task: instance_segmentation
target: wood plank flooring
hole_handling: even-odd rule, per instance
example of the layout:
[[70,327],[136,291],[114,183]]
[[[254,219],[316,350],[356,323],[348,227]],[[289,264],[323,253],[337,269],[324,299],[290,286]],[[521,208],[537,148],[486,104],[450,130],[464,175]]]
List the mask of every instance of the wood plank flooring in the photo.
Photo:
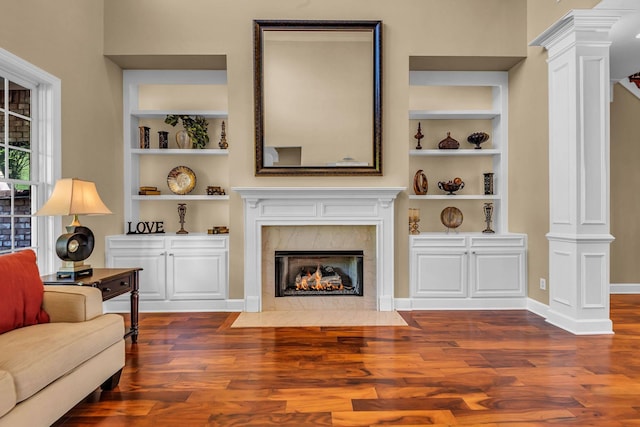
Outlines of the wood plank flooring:
[[611,302],[615,335],[575,336],[546,323],[542,318],[525,311],[422,311],[401,313],[410,325],[402,327],[284,328],[229,328],[238,313],[193,313],[141,314],[139,343],[133,346],[127,339],[127,363],[118,388],[110,392],[94,392],[57,422],[56,426],[348,426],[547,426],[551,425],[586,426],[640,426],[640,295],[612,295]]

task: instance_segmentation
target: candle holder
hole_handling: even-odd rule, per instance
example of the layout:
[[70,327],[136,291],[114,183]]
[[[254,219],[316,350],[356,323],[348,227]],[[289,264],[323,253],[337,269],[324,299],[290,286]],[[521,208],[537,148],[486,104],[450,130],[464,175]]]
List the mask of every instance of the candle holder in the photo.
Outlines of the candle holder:
[[421,150],[422,148],[421,143],[421,139],[425,137],[424,136],[421,131],[421,124],[419,121],[418,125],[417,132],[414,136],[415,139],[417,139],[417,145],[415,149],[417,150]]
[[409,232],[411,235],[415,235],[420,234],[419,225],[420,217],[419,219],[420,210],[415,208],[410,208],[409,211]]
[[220,149],[228,149],[228,143],[226,139],[225,121],[222,121],[222,127],[219,145]]
[[486,227],[487,228],[481,232],[486,233],[495,233],[495,231],[491,229],[492,218],[493,208],[493,204],[491,203],[484,203],[483,210],[485,217]]
[[176,234],[188,234],[188,232],[184,228],[186,209],[186,204],[184,203],[178,203],[178,210],[180,226],[180,230],[177,231]]

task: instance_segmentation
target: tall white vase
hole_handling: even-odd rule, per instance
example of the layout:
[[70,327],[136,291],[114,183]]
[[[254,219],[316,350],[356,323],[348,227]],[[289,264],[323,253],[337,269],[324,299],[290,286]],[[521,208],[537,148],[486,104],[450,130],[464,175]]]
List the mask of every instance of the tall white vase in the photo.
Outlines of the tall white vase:
[[185,149],[193,148],[192,147],[192,143],[187,131],[185,130],[181,130],[176,133],[176,141],[178,148]]

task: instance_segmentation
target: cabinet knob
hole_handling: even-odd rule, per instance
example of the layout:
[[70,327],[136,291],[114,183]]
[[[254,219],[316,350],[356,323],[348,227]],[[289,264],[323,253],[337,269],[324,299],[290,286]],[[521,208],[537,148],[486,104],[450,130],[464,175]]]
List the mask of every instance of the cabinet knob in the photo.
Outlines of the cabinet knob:
[[107,287],[101,289],[103,293],[111,292],[111,289]]
[[120,284],[120,286],[125,287],[125,286],[129,286],[129,282],[125,281],[122,281]]

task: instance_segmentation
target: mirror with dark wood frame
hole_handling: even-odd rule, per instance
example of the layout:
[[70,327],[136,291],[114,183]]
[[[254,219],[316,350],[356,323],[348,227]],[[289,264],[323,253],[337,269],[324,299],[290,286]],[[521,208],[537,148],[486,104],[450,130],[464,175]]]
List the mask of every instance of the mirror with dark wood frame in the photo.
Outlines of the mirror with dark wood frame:
[[254,20],[255,163],[255,175],[382,175],[382,21],[324,21]]

